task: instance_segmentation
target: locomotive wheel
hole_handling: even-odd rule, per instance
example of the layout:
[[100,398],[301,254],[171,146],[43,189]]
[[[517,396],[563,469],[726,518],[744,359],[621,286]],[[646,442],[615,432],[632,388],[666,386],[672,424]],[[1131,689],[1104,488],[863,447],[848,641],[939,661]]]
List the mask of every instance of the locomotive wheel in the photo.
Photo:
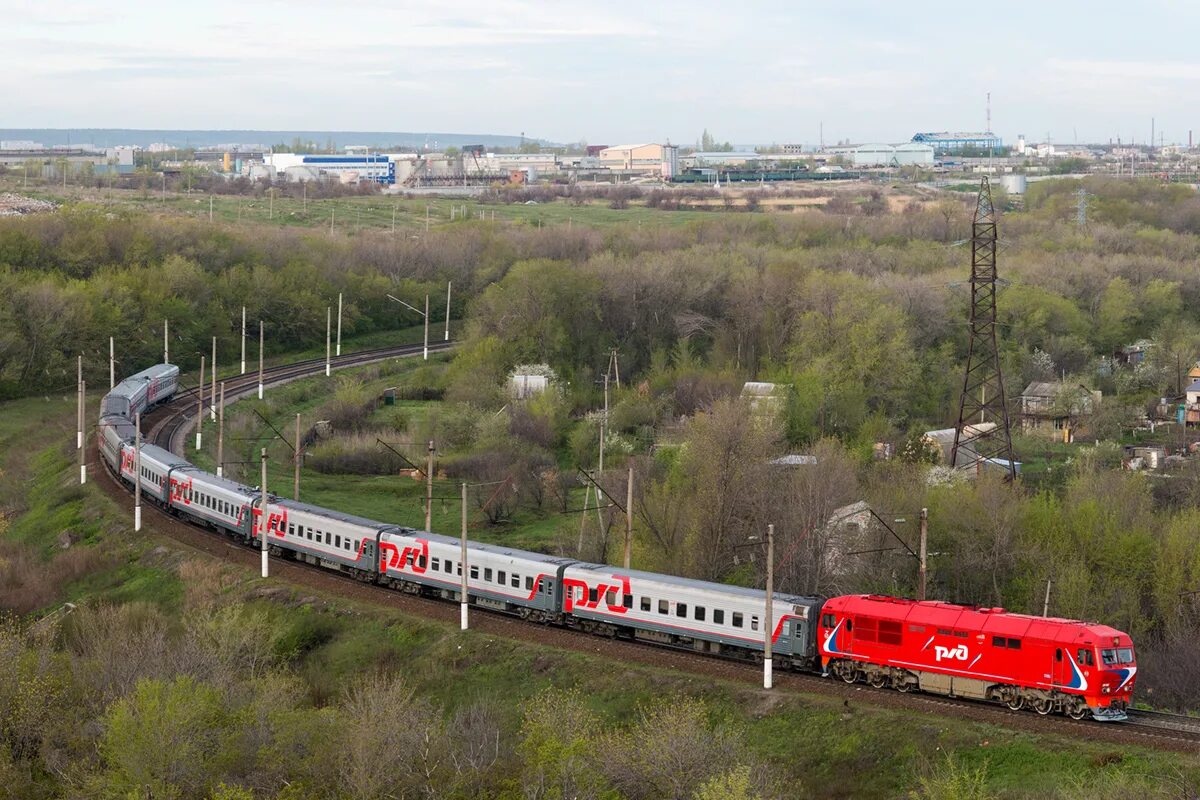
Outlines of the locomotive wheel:
[[1048,715],[1053,711],[1054,706],[1053,701],[1048,698],[1037,698],[1032,701],[1033,708],[1038,714],[1043,716]]
[[1021,710],[1025,704],[1025,699],[1023,695],[1019,694],[1015,694],[1004,700],[1004,703],[1009,710],[1017,711]]
[[915,687],[914,684],[905,679],[901,679],[896,683],[895,688],[902,693],[907,693],[913,691]]
[[857,680],[857,669],[850,663],[844,662],[838,665],[837,674],[846,684],[854,684]]
[[872,672],[867,676],[867,681],[870,686],[877,689],[882,689],[888,684],[888,676],[882,672]]
[[1081,720],[1086,717],[1090,710],[1086,703],[1078,702],[1068,708],[1066,714],[1072,719],[1077,720]]

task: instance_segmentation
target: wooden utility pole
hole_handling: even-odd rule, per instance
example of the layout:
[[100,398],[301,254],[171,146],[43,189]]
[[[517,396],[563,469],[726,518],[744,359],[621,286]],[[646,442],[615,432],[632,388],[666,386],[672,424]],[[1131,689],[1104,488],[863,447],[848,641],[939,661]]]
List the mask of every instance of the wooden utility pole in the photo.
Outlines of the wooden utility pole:
[[341,353],[342,323],[343,293],[339,292],[338,297],[338,307],[335,356],[336,355],[340,357]]
[[467,483],[463,482],[461,486],[461,534],[460,543],[461,551],[460,555],[461,563],[460,612],[460,626],[463,631],[468,630],[468,607],[469,603],[468,588],[468,578],[469,574],[467,552]]
[[767,531],[767,566],[766,589],[766,605],[764,619],[764,668],[763,685],[765,689],[771,689],[773,684],[772,663],[773,615],[773,580],[774,558],[774,525],[769,523]]
[[300,468],[301,464],[300,455],[300,444],[301,414],[297,413],[295,418],[294,453],[294,500],[299,501],[300,481]]
[[634,473],[632,463],[628,469],[627,487],[625,517],[626,515],[626,524],[623,565],[626,570],[630,569],[631,561],[632,536],[633,528],[633,485]]
[[331,374],[331,322],[332,308],[327,306],[327,325],[326,348],[326,355],[325,374],[328,378]]
[[135,417],[135,443],[134,466],[134,495],[135,499],[134,514],[134,531],[141,531],[141,455],[142,443],[140,419],[140,412],[136,412]]
[[267,448],[263,447],[261,451],[261,481],[260,520],[259,531],[261,555],[261,574],[263,578],[269,577],[268,554],[268,538],[269,518],[267,480]]
[[433,473],[434,465],[434,442],[430,440],[427,446],[426,489],[425,518],[425,532],[432,532],[431,522],[432,508]]
[[218,477],[223,477],[223,434],[224,422],[225,400],[225,383],[222,381],[220,385],[220,394],[218,420],[217,461],[216,473]]
[[214,335],[212,338],[212,355],[210,363],[211,381],[209,402],[210,410],[210,420],[216,421],[216,409],[215,405],[217,384],[217,339]]
[[[80,402],[80,424],[81,430],[80,437],[82,440],[82,430],[85,426],[84,418],[85,416],[86,394],[86,381],[81,381],[79,394]],[[79,453],[80,481],[81,485],[86,483],[86,448],[80,447],[78,451]]]
[[920,512],[919,566],[918,600],[923,601],[927,599],[927,545],[928,523],[928,509],[923,507]]
[[264,396],[264,323],[260,318],[259,323],[259,362],[258,399],[262,400]]
[[196,419],[196,427],[195,448],[198,452],[201,448],[201,438],[203,418],[203,397],[205,382],[205,357],[201,356],[200,372],[198,386],[198,407]]

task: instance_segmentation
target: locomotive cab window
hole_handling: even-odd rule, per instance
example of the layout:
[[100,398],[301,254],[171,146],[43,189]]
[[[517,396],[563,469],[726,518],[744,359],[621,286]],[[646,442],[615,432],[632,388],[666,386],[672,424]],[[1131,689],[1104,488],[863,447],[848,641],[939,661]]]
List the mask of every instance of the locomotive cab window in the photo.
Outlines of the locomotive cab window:
[[1018,650],[1021,649],[1021,640],[1016,638],[1007,638],[1007,647],[1010,649],[1014,649]]
[[1082,666],[1094,666],[1094,657],[1091,649],[1080,649],[1077,654],[1078,656],[1078,663]]
[[832,628],[836,625],[835,615],[828,613],[822,615],[821,620],[822,626],[826,628]]

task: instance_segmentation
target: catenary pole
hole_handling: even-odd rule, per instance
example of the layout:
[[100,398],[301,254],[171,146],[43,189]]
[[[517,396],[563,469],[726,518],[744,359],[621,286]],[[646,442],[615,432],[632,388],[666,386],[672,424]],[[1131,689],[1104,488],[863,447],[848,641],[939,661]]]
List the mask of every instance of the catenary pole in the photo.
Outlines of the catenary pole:
[[211,381],[209,398],[210,418],[212,421],[216,421],[216,408],[215,403],[217,391],[217,336],[212,337],[212,355],[210,363]]
[[269,521],[267,479],[267,448],[263,447],[261,451],[261,478],[260,523],[259,528],[261,559],[261,574],[263,578],[269,577],[268,554],[268,535]]
[[264,394],[264,325],[261,319],[259,321],[259,366],[258,395],[258,399],[263,400]]
[[632,464],[628,468],[626,503],[626,527],[624,549],[623,565],[626,570],[630,569],[631,559],[633,521],[632,513],[633,507],[633,486],[634,472]]
[[928,509],[923,507],[920,512],[919,562],[919,573],[918,600],[923,601],[927,599],[927,544],[928,522]]
[[245,374],[246,370],[246,307],[242,306],[242,313],[241,338],[241,365],[240,374]]
[[297,412],[295,420],[294,449],[294,500],[299,501],[300,479],[300,442],[301,414]]
[[164,319],[163,333],[164,359],[164,364],[170,364],[169,353],[169,323],[167,319]]
[[223,434],[224,422],[225,400],[225,383],[223,380],[220,385],[220,394],[218,420],[217,461],[216,473],[218,477],[223,477]]
[[1048,613],[1051,591],[1051,579],[1047,580],[1046,588],[1043,611],[1043,617],[1048,617]]
[[110,385],[110,390],[115,387],[115,352],[114,337],[110,336],[109,339],[109,363]]
[[135,443],[134,466],[134,495],[135,499],[134,514],[134,531],[141,531],[141,456],[142,442],[140,419],[140,412],[136,412],[135,417]]
[[82,388],[83,384],[82,369],[82,355],[78,355],[77,361],[77,449],[82,449],[83,445],[83,397]]
[[774,524],[769,524],[767,531],[767,567],[765,621],[764,630],[764,667],[763,684],[765,689],[771,689],[773,682],[772,665],[773,609],[774,529]]
[[452,282],[448,280],[447,289],[447,301],[446,306],[445,329],[444,341],[449,341],[451,304],[451,292]]
[[461,630],[468,630],[468,607],[469,603],[468,590],[467,527],[467,483],[463,482],[461,486],[461,533],[460,544],[461,576],[460,599],[460,624]]
[[[604,409],[600,424],[599,449],[597,476],[598,481],[603,480],[604,460],[604,449],[608,416],[609,398],[609,376],[605,373],[604,380]],[[602,504],[601,493],[597,487],[596,493],[598,525],[601,537],[604,538],[605,527],[601,508]]]
[[434,442],[430,440],[427,446],[426,490],[425,515],[425,531],[431,531],[432,498],[433,480],[434,452]]
[[198,407],[196,419],[195,450],[200,451],[202,446],[202,432],[203,416],[205,377],[205,357],[201,355],[199,383],[198,384]]
[[338,357],[341,355],[342,314],[343,302],[343,293],[339,292],[338,297],[338,310],[336,336],[336,349],[335,353]]
[[[80,446],[79,451],[80,481],[81,485],[86,483],[86,449]],[[81,381],[80,386],[80,405],[81,431],[84,426],[83,420],[85,415],[84,409],[86,404],[86,381]]]
[[326,348],[326,353],[325,374],[327,378],[331,375],[331,319],[332,311],[331,307],[327,307],[327,325]]
[[428,360],[429,321],[429,296],[427,293],[425,300],[424,325],[424,337],[423,360]]

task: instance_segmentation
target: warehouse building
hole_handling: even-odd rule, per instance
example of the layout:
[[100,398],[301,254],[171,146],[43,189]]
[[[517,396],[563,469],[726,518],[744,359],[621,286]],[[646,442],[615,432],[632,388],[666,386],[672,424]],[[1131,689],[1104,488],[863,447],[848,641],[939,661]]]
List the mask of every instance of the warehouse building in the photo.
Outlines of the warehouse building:
[[992,150],[1001,149],[1003,145],[1001,138],[992,132],[927,132],[915,134],[910,142],[930,145],[938,152],[955,152],[965,150]]
[[925,144],[908,143],[900,145],[880,144],[864,144],[853,149],[850,153],[852,164],[856,167],[897,167],[910,165],[927,166],[931,167],[934,163],[934,148]]
[[679,170],[678,146],[651,143],[629,144],[607,147],[601,150],[597,158],[598,165],[603,168],[659,175],[665,178],[672,178]]

